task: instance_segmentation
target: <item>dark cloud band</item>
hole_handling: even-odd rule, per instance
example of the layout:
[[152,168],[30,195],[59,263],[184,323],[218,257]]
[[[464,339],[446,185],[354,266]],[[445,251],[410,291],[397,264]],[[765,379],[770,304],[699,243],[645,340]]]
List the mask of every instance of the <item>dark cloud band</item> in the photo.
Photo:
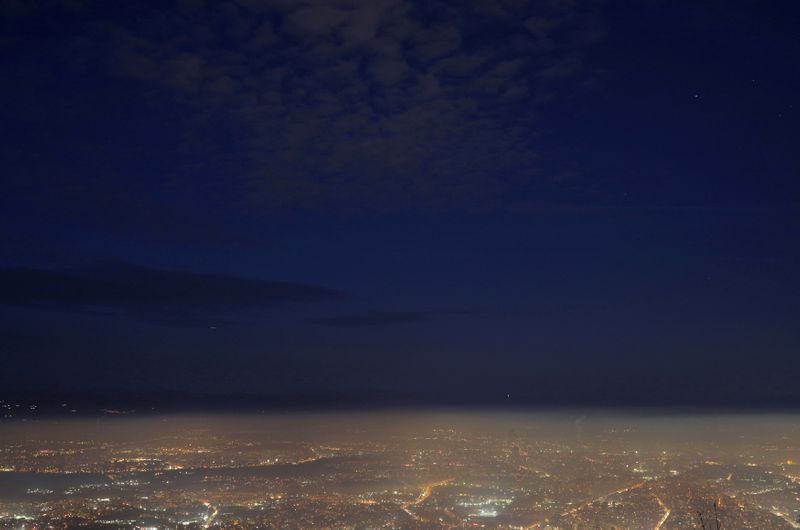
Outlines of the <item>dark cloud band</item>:
[[127,264],[108,263],[76,269],[50,270],[26,268],[0,268],[0,304],[35,306],[67,310],[130,314],[148,320],[185,325],[206,324],[208,319],[222,315],[235,315],[262,310],[284,303],[316,303],[340,299],[343,295],[338,291],[320,286],[246,278],[221,274],[157,269]]

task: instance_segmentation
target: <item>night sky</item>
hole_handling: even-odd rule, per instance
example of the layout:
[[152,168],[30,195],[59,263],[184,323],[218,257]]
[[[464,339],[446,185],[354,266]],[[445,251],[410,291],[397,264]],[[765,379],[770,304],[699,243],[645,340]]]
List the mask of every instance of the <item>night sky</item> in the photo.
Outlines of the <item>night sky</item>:
[[25,393],[189,393],[432,403],[800,404],[800,2],[704,2],[523,0],[259,0],[140,2],[3,0],[0,11],[0,390]]

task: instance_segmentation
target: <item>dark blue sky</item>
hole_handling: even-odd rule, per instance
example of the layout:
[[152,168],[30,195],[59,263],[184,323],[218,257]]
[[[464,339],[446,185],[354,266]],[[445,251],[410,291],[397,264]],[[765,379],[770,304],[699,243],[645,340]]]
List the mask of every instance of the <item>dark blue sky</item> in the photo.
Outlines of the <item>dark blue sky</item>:
[[0,8],[2,177],[0,210],[0,386],[14,392],[195,392],[380,397],[460,402],[499,399],[555,403],[800,403],[800,137],[796,94],[800,94],[800,9],[795,2],[658,2],[331,0],[253,0],[108,3],[5,1]]

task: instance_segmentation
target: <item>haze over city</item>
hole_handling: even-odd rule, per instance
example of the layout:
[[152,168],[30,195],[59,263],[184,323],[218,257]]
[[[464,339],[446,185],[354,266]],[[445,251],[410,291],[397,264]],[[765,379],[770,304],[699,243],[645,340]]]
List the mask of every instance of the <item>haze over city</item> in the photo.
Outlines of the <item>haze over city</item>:
[[656,529],[788,529],[800,527],[800,417],[796,415],[738,415],[650,416],[606,411],[587,414],[419,411],[311,413],[201,416],[119,417],[119,412],[91,419],[5,423],[0,433],[0,528],[349,528]]

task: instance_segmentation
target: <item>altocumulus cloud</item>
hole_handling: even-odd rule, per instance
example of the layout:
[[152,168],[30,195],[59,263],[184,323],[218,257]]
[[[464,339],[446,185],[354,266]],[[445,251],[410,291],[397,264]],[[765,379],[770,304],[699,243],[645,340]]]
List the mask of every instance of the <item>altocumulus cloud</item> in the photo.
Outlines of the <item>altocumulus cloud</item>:
[[106,1],[48,2],[47,9],[21,8],[16,24],[38,24],[38,19],[59,16],[59,24],[70,24],[76,37],[62,44],[76,68],[99,64],[105,75],[133,83],[146,97],[166,97],[195,111],[199,131],[226,129],[225,140],[204,150],[205,163],[214,160],[229,187],[236,186],[244,198],[272,206],[354,204],[380,209],[409,206],[450,207],[486,202],[502,194],[550,178],[537,173],[539,121],[536,116],[541,103],[587,82],[594,74],[584,65],[587,52],[605,33],[594,2],[481,0],[460,3],[437,0],[235,0],[212,2],[187,0],[171,3],[124,3],[112,9]]
[[0,303],[5,304],[104,314],[122,314],[161,324],[187,326],[216,324],[245,315],[256,313],[287,303],[316,303],[337,300],[344,296],[339,291],[315,285],[270,281],[219,274],[157,269],[121,263],[104,263],[75,269],[50,270],[15,267],[0,269]]

